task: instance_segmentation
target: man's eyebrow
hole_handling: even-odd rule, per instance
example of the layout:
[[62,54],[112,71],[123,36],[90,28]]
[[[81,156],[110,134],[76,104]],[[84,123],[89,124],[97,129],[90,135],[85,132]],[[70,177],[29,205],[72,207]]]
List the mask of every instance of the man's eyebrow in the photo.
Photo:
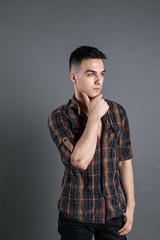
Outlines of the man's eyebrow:
[[[96,71],[88,69],[88,70],[85,71],[85,73],[91,72],[96,73],[98,73]],[[105,70],[102,71],[103,73],[107,71]]]

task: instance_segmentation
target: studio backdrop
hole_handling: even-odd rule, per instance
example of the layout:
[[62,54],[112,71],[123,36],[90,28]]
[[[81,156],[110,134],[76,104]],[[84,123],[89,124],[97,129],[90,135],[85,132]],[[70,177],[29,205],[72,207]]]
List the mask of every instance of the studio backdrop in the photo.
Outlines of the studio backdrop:
[[69,76],[69,56],[74,49],[82,45],[92,45],[105,53],[108,59],[104,62],[106,73],[102,93],[105,98],[119,103],[125,108],[129,121],[131,138],[134,152],[133,165],[134,170],[136,206],[134,222],[132,230],[128,235],[128,240],[143,239],[148,240],[152,239],[159,240],[159,227],[160,211],[159,207],[160,191],[160,180],[159,175],[160,169],[159,158],[160,154],[159,139],[160,132],[159,128],[160,114],[160,32],[160,2],[156,0],[101,0],[97,1],[91,0],[80,1],[74,0],[63,1],[39,0],[0,0],[0,7],[0,137],[0,240],[56,240],[60,239],[57,229],[58,213],[57,203],[59,199],[61,183],[64,169],[57,149],[51,138],[47,124],[48,115],[57,107],[68,102],[74,93],[74,89]]

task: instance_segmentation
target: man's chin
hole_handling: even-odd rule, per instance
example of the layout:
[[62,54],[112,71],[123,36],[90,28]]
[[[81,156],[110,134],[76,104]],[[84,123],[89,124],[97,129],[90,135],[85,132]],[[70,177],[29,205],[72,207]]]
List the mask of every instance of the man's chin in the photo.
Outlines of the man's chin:
[[90,100],[94,99],[94,98],[100,94],[100,93],[101,92],[89,95]]
[[[94,99],[94,98],[100,94],[100,92],[93,92],[87,93],[86,91],[86,93],[90,100]],[[82,93],[79,94],[82,95]]]

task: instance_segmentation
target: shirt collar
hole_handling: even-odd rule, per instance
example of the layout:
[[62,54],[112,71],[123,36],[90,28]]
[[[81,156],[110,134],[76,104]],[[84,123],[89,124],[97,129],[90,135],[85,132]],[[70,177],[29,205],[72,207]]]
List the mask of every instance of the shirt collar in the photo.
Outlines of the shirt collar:
[[81,110],[77,100],[75,96],[75,95],[74,93],[70,102],[71,103],[71,107],[73,107],[78,110],[78,113],[80,116]]

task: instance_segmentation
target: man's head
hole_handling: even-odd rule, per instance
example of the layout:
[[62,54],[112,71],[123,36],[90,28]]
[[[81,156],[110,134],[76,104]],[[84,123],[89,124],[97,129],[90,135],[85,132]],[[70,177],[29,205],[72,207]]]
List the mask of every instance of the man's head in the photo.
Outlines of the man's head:
[[73,51],[70,56],[69,63],[69,69],[70,73],[74,68],[74,70],[77,69],[77,71],[78,71],[80,67],[83,60],[90,59],[107,59],[105,55],[100,51],[97,48],[89,46],[82,46],[78,48]]
[[100,92],[102,88],[103,84],[105,70],[104,69],[103,59],[107,59],[105,55],[100,51],[96,48],[88,46],[81,46],[72,52],[69,60],[69,64],[70,76],[75,88],[75,96],[80,100],[82,96],[81,93],[84,92],[91,98],[97,96]]

